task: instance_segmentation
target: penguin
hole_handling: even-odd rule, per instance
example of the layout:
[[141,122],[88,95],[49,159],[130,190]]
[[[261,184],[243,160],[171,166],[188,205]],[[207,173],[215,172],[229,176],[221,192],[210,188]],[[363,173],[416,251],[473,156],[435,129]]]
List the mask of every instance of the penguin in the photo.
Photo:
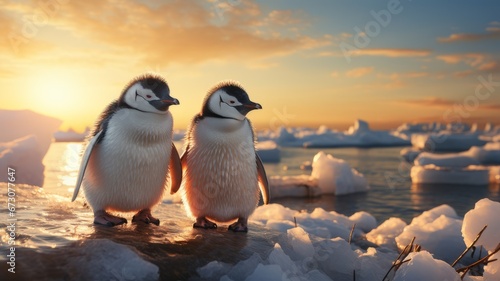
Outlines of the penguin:
[[262,194],[263,204],[269,204],[269,186],[265,170],[261,160],[255,150],[255,136],[251,122],[245,117],[250,111],[263,108],[260,104],[251,101],[247,93],[239,83],[231,81],[223,81],[212,88],[207,94],[204,100],[201,112],[195,116],[186,134],[184,152],[181,157],[181,163],[183,171],[183,180],[181,188],[181,197],[188,215],[195,220],[193,227],[209,229],[218,228],[215,222],[235,222],[229,226],[229,230],[236,232],[248,232],[247,221],[258,204],[260,196],[259,189]]
[[[127,219],[113,215],[108,212],[137,212],[133,217],[132,222],[141,222],[159,225],[160,221],[151,215],[151,208],[160,202],[168,180],[172,189],[178,189],[182,180],[182,168],[178,152],[172,141],[173,129],[173,118],[169,110],[170,105],[179,105],[179,100],[170,96],[170,89],[164,78],[158,75],[148,73],[135,78],[128,83],[117,100],[110,103],[97,120],[83,155],[78,177],[72,200],[76,199],[81,185],[87,201],[94,213],[94,224],[100,225],[113,226],[127,223]],[[170,174],[170,180],[166,177]]]

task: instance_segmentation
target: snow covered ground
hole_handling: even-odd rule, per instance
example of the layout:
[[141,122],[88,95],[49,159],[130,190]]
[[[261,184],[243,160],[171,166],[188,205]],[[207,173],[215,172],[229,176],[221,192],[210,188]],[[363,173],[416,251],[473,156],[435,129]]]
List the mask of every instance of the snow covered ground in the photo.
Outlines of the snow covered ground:
[[[234,265],[215,260],[198,269],[197,272],[203,280],[359,280],[363,281],[382,280],[398,257],[400,251],[413,240],[422,248],[417,252],[410,252],[397,270],[392,270],[386,280],[401,281],[425,281],[461,280],[457,270],[474,262],[486,254],[476,250],[472,255],[469,251],[454,267],[450,266],[471,243],[484,225],[489,225],[475,246],[483,246],[490,254],[499,243],[500,221],[496,216],[500,211],[500,203],[483,199],[476,203],[476,208],[467,213],[464,219],[458,217],[453,209],[447,205],[442,205],[423,213],[414,219],[409,225],[397,218],[392,218],[377,226],[374,218],[368,213],[359,212],[350,217],[318,208],[311,213],[297,212],[277,204],[273,204],[259,207],[250,218],[252,222],[283,233],[282,237],[267,257],[263,258],[257,254]],[[471,276],[468,272],[463,280],[489,281],[500,280],[500,261],[496,261],[484,266],[484,276]],[[351,243],[348,242],[351,230],[355,224]],[[479,267],[474,272],[483,273]]]

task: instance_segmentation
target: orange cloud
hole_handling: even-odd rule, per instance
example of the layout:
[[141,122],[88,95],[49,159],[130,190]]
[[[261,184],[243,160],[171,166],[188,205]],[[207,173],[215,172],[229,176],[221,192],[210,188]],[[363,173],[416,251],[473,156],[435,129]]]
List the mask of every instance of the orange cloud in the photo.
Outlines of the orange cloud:
[[375,69],[372,67],[359,67],[346,72],[346,76],[349,77],[353,78],[357,78],[370,74]]
[[[150,6],[141,2],[124,1],[117,5],[113,0],[90,0],[88,1],[65,1],[45,25],[55,27],[60,34],[58,41],[70,37],[72,45],[80,41],[84,45],[95,45],[94,50],[98,48],[107,52],[127,54],[133,59],[139,59],[150,65],[163,65],[175,62],[188,63],[197,63],[210,60],[253,62],[256,60],[288,55],[303,50],[329,45],[332,38],[324,37],[315,38],[290,31],[299,29],[307,22],[291,11],[276,11],[264,12],[255,1],[241,1],[232,5],[221,6],[213,3],[191,0],[160,2]],[[0,12],[0,24],[7,13],[18,13],[18,25],[24,15],[30,15],[34,7],[27,4]],[[55,46],[60,42],[54,42]]]
[[[486,33],[460,33],[452,34],[447,37],[441,37],[437,39],[439,42],[446,43],[465,41],[475,41],[491,39],[500,39],[500,28],[496,26],[491,26],[486,28]],[[494,25],[498,22],[493,22],[490,24]]]
[[409,49],[385,48],[383,49],[360,49],[350,52],[350,54],[358,56],[375,56],[396,57],[421,57],[428,56],[432,51],[425,49]]
[[[474,53],[467,53],[463,54],[455,54],[436,56],[437,59],[449,64],[453,64],[464,63],[472,68],[477,72],[488,72],[490,73],[495,72],[500,72],[500,61],[496,59],[492,58],[488,54]],[[454,75],[458,77],[465,77],[474,73],[475,72],[471,70],[455,71]]]
[[401,100],[397,102],[402,103],[414,106],[425,107],[448,107],[452,106],[457,103],[456,102],[452,100],[436,97],[425,97],[427,98],[408,100]]

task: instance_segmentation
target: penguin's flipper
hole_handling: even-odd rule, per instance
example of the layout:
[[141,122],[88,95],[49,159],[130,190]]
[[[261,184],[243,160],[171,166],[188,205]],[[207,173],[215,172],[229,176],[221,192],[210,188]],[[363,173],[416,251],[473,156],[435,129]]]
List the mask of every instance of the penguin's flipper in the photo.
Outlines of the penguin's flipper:
[[172,142],[172,147],[170,159],[169,168],[171,180],[171,189],[170,193],[175,194],[178,190],[180,187],[182,180],[182,169],[181,160],[179,156],[178,152],[174,144]]
[[97,143],[101,140],[104,135],[103,134],[103,130],[101,130],[90,140],[84,153],[82,157],[82,159],[80,167],[76,185],[74,191],[73,196],[71,201],[73,202],[76,198],[79,192],[80,187],[90,158],[92,151]]
[[180,158],[182,168],[184,171],[187,167],[187,157],[189,149],[189,145],[187,145],[183,153]]
[[270,197],[270,192],[268,180],[263,164],[259,156],[256,153],[256,160],[258,176],[258,181],[260,189],[262,194],[263,202],[265,205],[269,203]]

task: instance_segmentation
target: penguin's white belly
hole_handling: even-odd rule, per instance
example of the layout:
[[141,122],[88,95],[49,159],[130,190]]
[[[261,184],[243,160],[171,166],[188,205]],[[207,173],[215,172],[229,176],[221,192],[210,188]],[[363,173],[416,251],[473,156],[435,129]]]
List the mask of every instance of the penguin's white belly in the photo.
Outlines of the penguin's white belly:
[[103,140],[92,152],[83,183],[86,198],[91,207],[95,210],[136,211],[151,207],[157,204],[161,199],[165,188],[171,151],[171,131],[162,126],[163,132],[155,138],[147,137],[141,135],[127,134],[120,125],[112,126],[110,121],[110,125]]
[[194,132],[194,140],[191,144],[187,160],[187,171],[185,175],[183,198],[188,214],[196,218],[204,216],[215,221],[225,222],[242,217],[247,218],[254,210],[258,203],[259,197],[255,151],[250,126],[245,126],[242,132],[224,133],[212,131],[208,134],[205,127]]

